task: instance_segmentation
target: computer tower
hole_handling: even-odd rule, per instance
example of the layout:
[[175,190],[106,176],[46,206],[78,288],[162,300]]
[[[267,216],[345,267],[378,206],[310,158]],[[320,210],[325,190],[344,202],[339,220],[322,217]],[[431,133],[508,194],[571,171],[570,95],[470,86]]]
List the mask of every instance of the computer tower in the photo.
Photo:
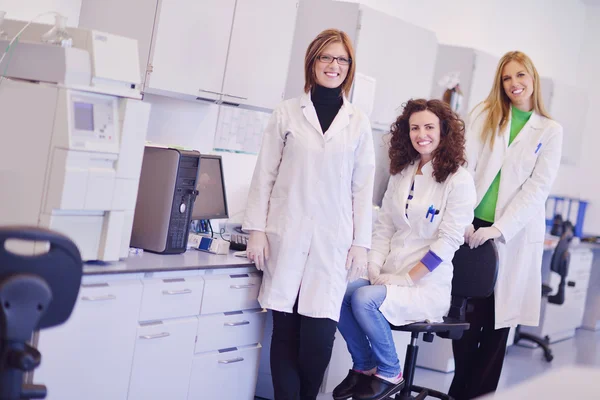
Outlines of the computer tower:
[[191,216],[197,194],[196,186],[200,163],[200,153],[196,151],[187,151],[171,148],[145,146],[132,234],[131,247],[139,248],[152,252],[164,254],[178,254],[186,251]]

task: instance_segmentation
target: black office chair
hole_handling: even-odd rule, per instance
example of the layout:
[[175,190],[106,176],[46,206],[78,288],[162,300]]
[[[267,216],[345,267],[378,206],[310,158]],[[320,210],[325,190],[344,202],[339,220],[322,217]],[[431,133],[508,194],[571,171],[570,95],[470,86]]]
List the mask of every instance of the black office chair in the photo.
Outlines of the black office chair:
[[[46,398],[46,387],[42,385],[23,384],[24,373],[33,371],[40,364],[41,358],[39,351],[27,343],[32,337],[34,331],[58,325],[66,321],[70,316],[79,292],[82,274],[82,261],[78,249],[70,239],[57,233],[35,227],[0,227],[0,400],[37,399]],[[14,240],[45,242],[49,243],[48,253],[31,256],[21,255],[13,253],[6,248],[7,241]]]
[[[418,350],[416,343],[420,333],[423,333],[423,341],[432,342],[434,338],[434,333],[443,338],[455,340],[460,339],[465,331],[469,329],[470,324],[465,322],[466,316],[467,300],[471,298],[486,298],[492,294],[495,286],[498,270],[498,255],[496,245],[492,240],[475,249],[471,249],[466,245],[461,246],[453,258],[454,273],[452,283],[452,296],[451,305],[448,315],[442,323],[417,323],[401,326],[392,326],[392,330],[411,332],[411,341],[408,346],[404,366],[405,385],[401,392],[395,397],[396,400],[423,399],[428,396],[444,400],[453,400],[448,395],[432,389],[420,387],[413,384]],[[415,396],[411,396],[413,392],[419,393]]]
[[[547,297],[549,303],[561,305],[565,302],[565,289],[566,285],[574,286],[574,282],[567,282],[567,278],[570,259],[570,254],[569,249],[570,243],[574,235],[573,225],[568,221],[562,224],[562,235],[553,253],[550,266],[551,272],[558,273],[561,279],[556,295],[548,296],[552,289],[549,285],[542,284],[542,297]],[[518,325],[515,331],[514,343],[517,344],[522,340],[526,340],[537,344],[543,350],[546,361],[551,362],[554,357],[550,348],[550,339],[547,335],[543,338],[533,334],[521,332],[521,327]]]

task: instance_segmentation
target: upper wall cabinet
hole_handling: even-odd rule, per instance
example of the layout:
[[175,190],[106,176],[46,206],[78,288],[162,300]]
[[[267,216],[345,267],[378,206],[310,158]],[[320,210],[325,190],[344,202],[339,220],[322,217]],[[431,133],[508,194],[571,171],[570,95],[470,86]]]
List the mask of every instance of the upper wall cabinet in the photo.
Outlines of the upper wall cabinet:
[[457,113],[465,120],[473,108],[486,99],[492,87],[499,58],[472,48],[444,45],[440,45],[438,49],[437,61],[435,66],[434,83],[432,88],[431,97],[441,99],[446,89],[438,84],[442,78],[449,75],[458,73],[460,89],[463,95],[463,101]]
[[141,73],[144,79],[144,92],[186,99],[197,99],[237,104],[252,108],[273,109],[283,97],[297,9],[297,0],[82,0],[80,26],[101,30],[134,38],[139,41]]
[[289,98],[301,95],[304,84],[304,56],[307,47],[317,34],[326,28],[336,28],[346,32],[354,43],[356,53],[355,60],[357,72],[375,78],[375,93],[371,122],[374,128],[387,130],[401,111],[402,104],[411,98],[427,98],[431,92],[437,49],[437,38],[433,32],[416,26],[389,15],[355,3],[315,0],[301,0],[299,6],[285,97]]

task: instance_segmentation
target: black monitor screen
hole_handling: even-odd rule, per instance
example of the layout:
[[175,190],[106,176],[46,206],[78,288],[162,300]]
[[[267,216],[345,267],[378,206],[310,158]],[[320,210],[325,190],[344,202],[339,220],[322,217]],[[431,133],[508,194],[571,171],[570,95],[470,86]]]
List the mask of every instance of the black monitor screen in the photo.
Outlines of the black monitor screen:
[[217,156],[201,156],[199,176],[197,187],[199,193],[195,201],[192,217],[192,220],[228,218],[228,214],[225,189],[222,171],[222,166],[221,157]]

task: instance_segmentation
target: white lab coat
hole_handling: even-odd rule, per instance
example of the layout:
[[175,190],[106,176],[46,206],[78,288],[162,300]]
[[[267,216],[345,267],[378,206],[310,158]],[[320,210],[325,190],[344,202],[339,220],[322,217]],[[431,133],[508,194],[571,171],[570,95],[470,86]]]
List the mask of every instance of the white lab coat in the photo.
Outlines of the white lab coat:
[[259,300],[262,307],[290,313],[298,297],[298,313],[309,317],[339,320],[341,304],[347,285],[346,257],[352,244],[370,249],[372,221],[372,197],[375,163],[371,128],[367,116],[344,98],[342,106],[328,130],[323,134],[315,109],[309,94],[285,101],[276,108],[265,131],[250,189],[243,229],[266,231],[271,253],[264,270]]
[[561,158],[562,138],[562,127],[557,123],[534,112],[509,147],[510,131],[510,119],[501,135],[497,136],[493,149],[481,140],[481,133],[486,114],[480,112],[480,106],[472,112],[472,119],[467,129],[467,167],[474,177],[477,191],[477,205],[481,201],[500,169],[501,175],[494,225],[503,234],[496,242],[499,254],[499,270],[495,291],[495,328],[514,327],[519,324],[537,326],[539,322],[541,299],[541,268],[545,230],[545,202],[557,174]]
[[[453,270],[451,262],[455,252],[463,243],[465,229],[472,223],[476,194],[473,179],[467,170],[461,166],[454,174],[449,175],[443,183],[437,183],[433,175],[433,167],[431,161],[422,167],[422,175],[415,175],[419,163],[411,164],[399,173],[390,177],[387,190],[384,196],[378,219],[373,228],[372,248],[369,254],[369,262],[382,266],[381,273],[400,275],[408,273],[431,249],[443,262],[435,269],[417,282],[414,287],[403,287],[387,284],[387,296],[379,309],[390,323],[397,325],[404,325],[409,323],[427,320],[439,323],[447,313],[450,305]],[[407,200],[414,175],[415,181],[414,196],[406,210]],[[438,215],[426,217],[430,206],[440,211]]]

